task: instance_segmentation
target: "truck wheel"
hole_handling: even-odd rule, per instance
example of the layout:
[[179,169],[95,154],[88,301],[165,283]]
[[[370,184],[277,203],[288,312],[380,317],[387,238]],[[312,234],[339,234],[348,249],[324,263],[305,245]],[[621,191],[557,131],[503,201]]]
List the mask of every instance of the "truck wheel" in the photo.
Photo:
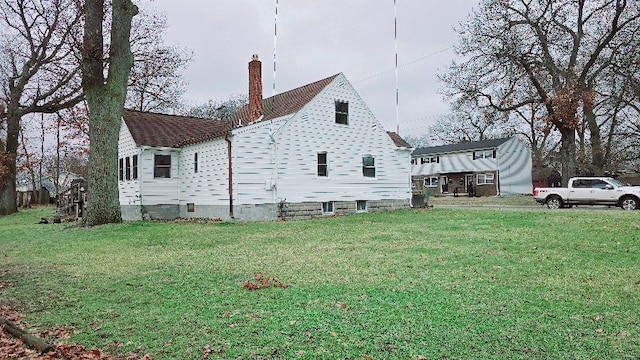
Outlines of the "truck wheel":
[[563,203],[562,199],[558,196],[553,195],[553,196],[548,197],[546,201],[547,208],[552,209],[558,209],[563,207]]
[[639,204],[637,198],[630,196],[624,196],[620,201],[620,205],[622,209],[627,210],[634,210],[638,209]]

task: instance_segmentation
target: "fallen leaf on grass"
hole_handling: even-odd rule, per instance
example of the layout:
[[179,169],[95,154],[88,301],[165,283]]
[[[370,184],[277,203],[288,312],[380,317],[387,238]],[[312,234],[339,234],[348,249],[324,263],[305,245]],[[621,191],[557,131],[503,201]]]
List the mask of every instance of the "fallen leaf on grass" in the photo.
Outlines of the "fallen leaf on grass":
[[336,307],[346,310],[350,309],[349,308],[349,307],[348,303],[338,302],[336,303]]

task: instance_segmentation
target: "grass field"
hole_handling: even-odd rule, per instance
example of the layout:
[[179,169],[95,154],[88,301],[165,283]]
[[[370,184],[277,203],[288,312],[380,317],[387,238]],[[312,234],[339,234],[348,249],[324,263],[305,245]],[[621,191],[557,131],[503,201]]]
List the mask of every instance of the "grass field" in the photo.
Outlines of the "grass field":
[[[49,209],[32,210],[0,218],[0,276],[10,285],[0,290],[0,303],[11,304],[25,314],[32,331],[66,325],[73,333],[72,341],[120,355],[150,353],[154,359],[240,358],[245,359],[633,359],[640,355],[640,212],[610,211],[540,211],[449,209],[366,214],[309,221],[249,224],[136,222],[85,229],[62,224],[35,225],[41,216],[52,216]],[[287,288],[273,286],[251,292],[243,287],[258,272],[288,284]]]
[[474,206],[540,206],[534,200],[533,196],[496,196],[474,197],[461,196],[457,197],[449,196],[431,196],[429,200],[430,204],[435,206],[448,205],[460,205],[465,206],[469,205]]

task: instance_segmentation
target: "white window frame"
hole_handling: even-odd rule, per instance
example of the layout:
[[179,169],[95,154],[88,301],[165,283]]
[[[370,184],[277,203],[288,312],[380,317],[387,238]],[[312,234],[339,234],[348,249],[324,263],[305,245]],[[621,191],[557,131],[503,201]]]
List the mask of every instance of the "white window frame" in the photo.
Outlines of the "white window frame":
[[[477,174],[476,177],[476,184],[479,185],[491,185],[495,184],[495,175],[492,173],[485,173],[483,174]],[[482,182],[481,180],[482,177]]]
[[[376,156],[368,154],[362,156],[362,167],[363,177],[370,178],[376,178],[376,174],[375,157]],[[367,165],[366,166],[365,159],[368,159],[369,157],[372,161],[372,165]],[[373,175],[372,176],[366,175],[367,171],[371,172],[371,170],[373,171]]]
[[[329,171],[328,162],[329,164],[328,153],[325,151],[318,151],[316,157],[317,166],[316,173],[317,177],[321,178],[325,178],[329,177]],[[324,155],[325,157],[325,163],[321,164],[319,160],[320,155]],[[324,165],[325,174],[323,175],[320,174],[320,167]]]
[[330,215],[335,214],[335,204],[333,201],[329,201],[327,202],[323,202],[322,205],[322,214],[325,215]]
[[[154,154],[154,179],[164,179],[162,178],[170,179],[172,176],[171,172],[171,168],[173,160],[171,154]],[[168,157],[169,161],[169,164],[157,164],[156,161],[158,156],[167,157]],[[166,169],[167,173],[168,176],[157,176],[158,172],[161,169]]]
[[439,177],[437,176],[432,176],[428,177],[425,177],[424,180],[424,187],[437,188],[439,185]]
[[494,150],[480,150],[474,152],[474,158],[477,159],[483,159],[494,158]]
[[[345,125],[345,126],[349,125],[349,102],[347,101],[336,100],[335,103],[335,123],[341,125]],[[347,108],[346,109],[342,109],[343,105]]]
[[366,200],[357,200],[356,203],[356,212],[367,212],[368,210],[368,205]]

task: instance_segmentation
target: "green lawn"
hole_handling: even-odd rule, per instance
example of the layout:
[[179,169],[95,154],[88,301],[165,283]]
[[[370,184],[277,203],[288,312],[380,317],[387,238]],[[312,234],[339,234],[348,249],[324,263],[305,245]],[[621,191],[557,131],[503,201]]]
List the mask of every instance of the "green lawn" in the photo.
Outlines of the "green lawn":
[[[252,224],[139,222],[84,229],[63,224],[35,225],[41,216],[52,216],[52,210],[40,209],[0,218],[0,276],[11,285],[0,291],[0,303],[11,304],[25,314],[33,332],[63,325],[72,329],[72,341],[121,355],[150,353],[154,359],[199,359],[205,353],[210,358],[255,359],[298,359],[633,359],[640,353],[640,212],[610,211],[544,211],[437,209],[370,214],[308,221]],[[248,291],[242,286],[258,272],[277,278],[291,286]]]

